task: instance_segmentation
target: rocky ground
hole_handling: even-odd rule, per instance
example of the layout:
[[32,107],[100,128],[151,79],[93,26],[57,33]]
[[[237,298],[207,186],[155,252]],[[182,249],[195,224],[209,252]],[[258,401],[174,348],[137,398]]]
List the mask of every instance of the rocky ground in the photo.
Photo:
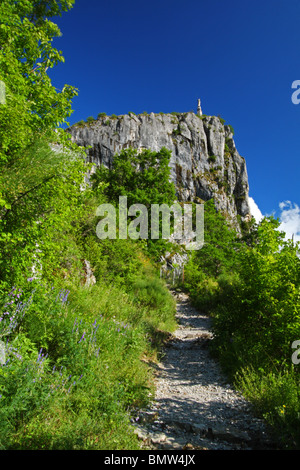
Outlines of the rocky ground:
[[274,445],[267,434],[263,421],[254,417],[251,406],[226,380],[217,363],[210,355],[208,346],[212,337],[211,328],[211,319],[207,316],[198,313],[191,305],[187,295],[182,293],[176,294],[177,306],[177,317],[179,326],[172,339],[167,344],[161,360],[156,369],[156,384],[157,388],[155,399],[150,409],[143,410],[134,420],[135,431],[145,447],[152,449],[193,449],[206,450],[273,449]]

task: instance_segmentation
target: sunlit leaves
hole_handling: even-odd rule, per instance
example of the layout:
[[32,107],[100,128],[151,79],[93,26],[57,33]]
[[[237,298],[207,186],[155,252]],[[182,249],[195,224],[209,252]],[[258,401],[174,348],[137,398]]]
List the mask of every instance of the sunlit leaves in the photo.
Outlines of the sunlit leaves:
[[33,141],[36,132],[53,132],[56,127],[65,122],[72,112],[71,100],[78,93],[73,87],[66,85],[62,90],[58,90],[53,86],[47,73],[48,69],[53,67],[64,60],[62,53],[53,47],[52,40],[61,34],[57,25],[49,19],[72,7],[73,1],[28,1],[24,0],[16,2],[8,0],[0,0],[0,79],[6,84],[7,96],[7,102],[5,106],[0,106],[0,161],[6,161],[14,157],[16,153]]

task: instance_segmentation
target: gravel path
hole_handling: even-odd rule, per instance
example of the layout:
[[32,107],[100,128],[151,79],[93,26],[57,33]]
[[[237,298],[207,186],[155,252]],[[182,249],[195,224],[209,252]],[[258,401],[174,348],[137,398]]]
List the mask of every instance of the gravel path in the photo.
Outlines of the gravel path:
[[212,336],[211,331],[211,319],[207,316],[200,314],[191,306],[187,295],[181,293],[176,295],[178,328],[175,332],[171,341],[167,343],[161,362],[157,365],[156,376],[156,396],[151,408],[140,413],[135,424],[135,431],[146,447],[154,449],[198,449],[217,450],[264,449],[273,447],[266,433],[263,422],[253,416],[250,404],[228,384],[217,363],[209,354],[208,346]]

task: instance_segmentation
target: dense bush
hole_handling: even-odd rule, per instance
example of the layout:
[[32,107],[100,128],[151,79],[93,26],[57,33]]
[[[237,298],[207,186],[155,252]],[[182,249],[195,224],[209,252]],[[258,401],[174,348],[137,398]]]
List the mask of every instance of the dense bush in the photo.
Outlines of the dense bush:
[[93,116],[89,116],[86,120],[87,123],[90,124],[95,122],[96,120]]
[[225,349],[231,352],[238,351],[239,359],[246,362],[250,360],[253,365],[262,367],[285,363],[290,363],[291,351],[291,343],[300,337],[299,307],[300,267],[300,262],[297,256],[297,247],[290,241],[284,241],[282,234],[276,230],[276,222],[271,220],[264,220],[257,229],[257,237],[254,247],[242,246],[238,254],[235,278],[218,279],[220,302],[221,307],[215,311],[215,325],[216,341],[220,344],[225,358]]

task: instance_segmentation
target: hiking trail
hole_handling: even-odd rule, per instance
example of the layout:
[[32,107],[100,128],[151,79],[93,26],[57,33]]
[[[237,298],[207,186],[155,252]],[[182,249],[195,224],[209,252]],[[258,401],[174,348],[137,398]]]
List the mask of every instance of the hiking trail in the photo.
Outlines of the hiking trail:
[[134,421],[135,431],[145,448],[172,450],[183,449],[210,450],[269,449],[274,447],[268,436],[263,420],[256,418],[253,413],[251,405],[227,381],[218,364],[210,355],[208,346],[212,338],[211,327],[211,318],[198,312],[190,303],[189,298],[186,293],[175,293],[178,327],[171,339],[166,345],[160,363],[157,364],[155,373],[156,387],[155,399],[149,409],[140,411],[138,416]]

